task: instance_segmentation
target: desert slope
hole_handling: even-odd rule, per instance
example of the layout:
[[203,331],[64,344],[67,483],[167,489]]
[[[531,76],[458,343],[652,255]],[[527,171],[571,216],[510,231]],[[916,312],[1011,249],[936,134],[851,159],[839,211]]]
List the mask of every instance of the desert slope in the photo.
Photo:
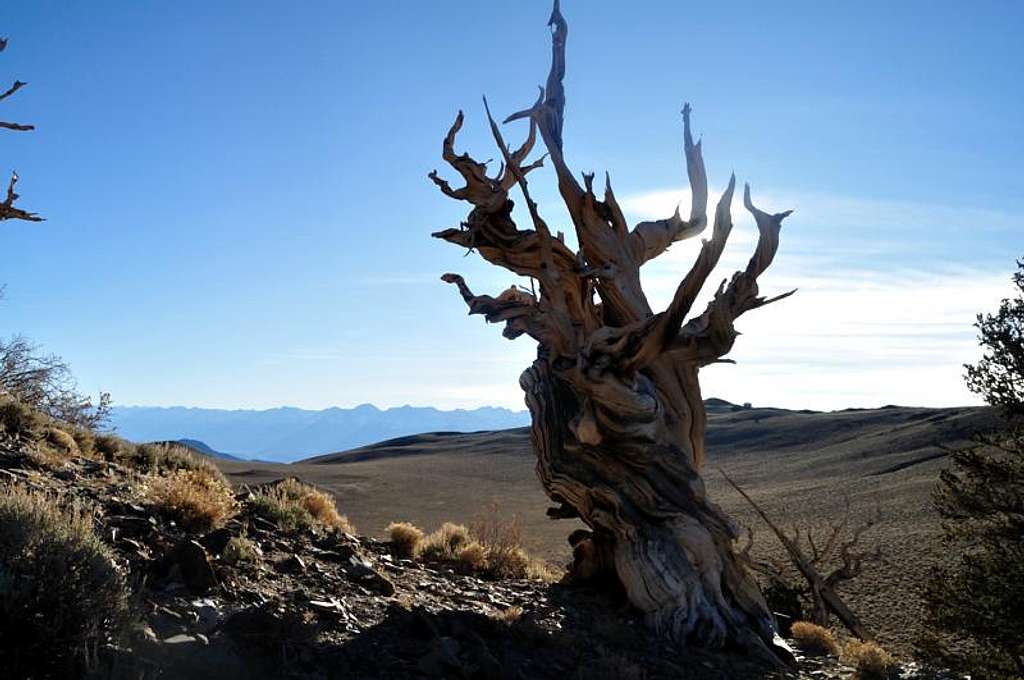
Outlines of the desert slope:
[[[725,405],[709,408],[707,481],[709,495],[739,521],[754,527],[758,548],[772,553],[779,548],[739,496],[725,484],[717,469],[725,470],[774,515],[791,525],[820,526],[845,514],[847,503],[854,515],[865,515],[879,506],[886,519],[874,533],[889,552],[890,566],[875,565],[849,587],[849,596],[868,621],[897,647],[907,647],[921,613],[913,591],[929,565],[942,556],[937,541],[939,528],[928,500],[946,455],[942,447],[965,442],[972,432],[991,429],[995,418],[984,408],[927,408],[893,407],[823,413],[764,408],[733,411]],[[217,461],[234,482],[255,483],[293,474],[335,492],[341,507],[363,532],[378,535],[389,522],[403,518],[428,527],[447,520],[470,521],[493,502],[505,513],[517,515],[525,526],[528,546],[556,560],[568,556],[565,537],[576,525],[574,521],[551,521],[543,514],[549,503],[535,478],[527,428],[471,433],[434,433],[404,437],[288,465]]]

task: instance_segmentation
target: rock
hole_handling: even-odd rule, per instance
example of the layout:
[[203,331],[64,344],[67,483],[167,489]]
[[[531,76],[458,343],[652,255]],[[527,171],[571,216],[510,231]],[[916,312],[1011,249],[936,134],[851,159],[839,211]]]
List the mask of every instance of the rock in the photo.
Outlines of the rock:
[[271,653],[279,653],[282,644],[299,642],[310,638],[314,631],[297,612],[278,603],[270,602],[266,604],[249,607],[234,613],[225,620],[220,630],[238,644]]
[[158,641],[158,636],[152,627],[143,623],[133,625],[131,637],[139,641],[151,643]]
[[205,548],[195,540],[184,540],[172,552],[171,559],[179,567],[183,583],[194,593],[201,594],[206,592],[217,585],[218,581]]
[[224,617],[222,611],[217,607],[215,602],[212,599],[196,600],[192,603],[196,620],[193,627],[198,634],[209,633],[215,630],[220,624]]
[[387,577],[375,570],[369,562],[363,558],[353,555],[345,569],[346,574],[353,580],[370,590],[379,594],[389,597],[395,593],[395,586]]
[[212,554],[218,556],[222,554],[226,546],[233,536],[232,532],[226,528],[219,528],[205,535],[198,541]]
[[171,609],[164,607],[157,607],[149,617],[147,617],[148,626],[154,633],[154,638],[164,639],[186,631],[186,627],[181,615]]
[[326,600],[310,600],[308,604],[317,614],[333,616],[346,621],[352,618],[346,609],[344,603],[333,597]]
[[179,645],[202,644],[204,642],[195,636],[184,634],[178,634],[163,640],[162,643],[166,645]]
[[305,561],[297,555],[293,554],[277,562],[274,566],[276,571],[280,573],[293,574],[305,573],[307,567]]
[[252,527],[257,530],[274,534],[280,531],[280,529],[277,524],[259,516],[253,516],[250,521]]
[[324,561],[342,564],[347,562],[356,554],[356,550],[352,546],[346,545],[341,545],[334,549],[320,550],[316,551],[316,556]]
[[[438,637],[430,644],[429,651],[417,662],[417,669],[431,677],[445,678],[465,676],[462,667],[462,663],[458,656],[460,645],[458,641],[449,637]],[[453,671],[457,672],[457,675],[453,675]]]
[[146,516],[122,515],[112,515],[106,517],[105,521],[108,526],[115,527],[123,533],[133,536],[145,536],[152,532],[155,528],[156,523],[154,518]]

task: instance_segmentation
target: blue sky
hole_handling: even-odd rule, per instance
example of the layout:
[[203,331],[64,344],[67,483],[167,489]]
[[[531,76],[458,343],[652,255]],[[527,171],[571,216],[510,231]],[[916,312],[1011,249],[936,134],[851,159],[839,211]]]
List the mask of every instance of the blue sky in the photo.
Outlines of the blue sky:
[[[458,224],[466,209],[439,194],[424,175],[440,165],[440,142],[459,107],[468,115],[458,146],[483,160],[497,155],[484,124],[480,94],[500,113],[529,105],[548,70],[548,2],[175,2],[3,3],[0,32],[11,38],[0,73],[31,85],[0,105],[0,119],[36,123],[37,132],[0,135],[0,170],[18,169],[22,206],[47,216],[45,224],[2,223],[6,298],[0,305],[4,333],[22,332],[70,361],[85,390],[109,389],[117,403],[241,407],[356,405],[522,406],[516,378],[534,354],[527,338],[511,343],[466,310],[439,274],[458,270],[478,292],[499,292],[515,279],[430,237],[430,231]],[[900,403],[932,405],[974,403],[962,385],[960,364],[975,359],[972,318],[1005,295],[1014,258],[1024,255],[1024,98],[1022,94],[1024,5],[1018,2],[637,2],[564,0],[570,27],[565,138],[568,161],[579,170],[609,171],[631,219],[666,216],[686,194],[679,108],[691,101],[714,193],[734,169],[766,210],[797,209],[785,225],[780,256],[761,282],[767,293],[799,285],[797,296],[742,318],[732,366],[714,366],[702,373],[706,394],[762,404],[823,409]],[[699,246],[687,241],[643,270],[654,304],[664,304]],[[531,181],[548,222],[571,233],[547,169]],[[719,275],[744,262],[753,245],[752,228],[736,201],[737,229]]]

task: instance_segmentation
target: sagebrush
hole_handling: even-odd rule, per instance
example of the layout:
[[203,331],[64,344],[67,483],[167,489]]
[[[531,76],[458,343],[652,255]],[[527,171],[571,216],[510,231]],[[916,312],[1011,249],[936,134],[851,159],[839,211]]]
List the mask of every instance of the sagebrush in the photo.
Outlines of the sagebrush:
[[6,677],[77,677],[95,662],[97,648],[104,641],[117,639],[129,621],[130,614],[128,589],[114,563],[113,554],[94,533],[92,513],[76,502],[62,507],[55,498],[18,487],[0,487],[0,645]]

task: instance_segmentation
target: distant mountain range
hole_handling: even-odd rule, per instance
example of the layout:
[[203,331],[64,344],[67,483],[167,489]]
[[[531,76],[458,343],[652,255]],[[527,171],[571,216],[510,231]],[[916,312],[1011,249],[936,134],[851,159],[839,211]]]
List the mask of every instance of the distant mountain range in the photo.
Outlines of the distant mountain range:
[[529,413],[496,407],[446,411],[428,407],[406,406],[382,410],[368,403],[350,409],[332,408],[318,411],[287,407],[264,410],[231,410],[178,407],[114,407],[112,415],[112,424],[121,436],[133,441],[196,440],[215,452],[240,458],[284,462],[345,450],[397,437],[425,432],[468,432],[519,427],[529,423]]

